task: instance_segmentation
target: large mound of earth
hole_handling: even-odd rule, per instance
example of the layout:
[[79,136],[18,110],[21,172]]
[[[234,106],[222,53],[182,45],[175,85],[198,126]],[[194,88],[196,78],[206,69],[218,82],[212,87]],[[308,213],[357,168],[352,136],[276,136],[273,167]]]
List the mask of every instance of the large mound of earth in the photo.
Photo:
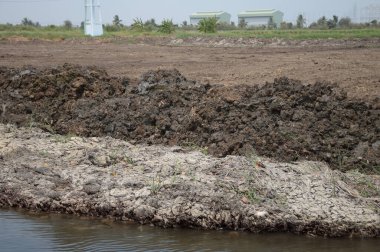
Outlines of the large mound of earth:
[[46,130],[62,134],[74,134],[82,136],[102,136],[107,135],[139,143],[177,145],[200,149],[216,156],[225,156],[230,154],[247,155],[262,155],[275,158],[282,161],[294,161],[302,159],[323,161],[340,170],[355,169],[371,173],[380,171],[380,100],[362,101],[349,99],[336,85],[326,82],[309,85],[283,77],[261,86],[246,85],[230,87],[197,83],[188,80],[176,70],[161,70],[148,72],[137,81],[126,78],[109,77],[104,70],[93,67],[83,67],[66,64],[58,67],[42,70],[26,67],[20,69],[0,68],[0,119],[2,123],[11,123],[21,126],[38,126]]

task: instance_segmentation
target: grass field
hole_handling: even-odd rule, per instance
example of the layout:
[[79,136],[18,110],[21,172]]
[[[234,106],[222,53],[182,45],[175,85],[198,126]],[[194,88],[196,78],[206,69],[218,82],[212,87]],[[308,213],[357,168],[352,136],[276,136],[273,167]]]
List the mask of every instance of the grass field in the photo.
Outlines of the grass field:
[[[380,28],[357,28],[355,29],[327,29],[323,30],[313,29],[271,30],[258,29],[252,30],[239,30],[219,31],[216,33],[210,33],[206,34],[195,30],[189,30],[177,29],[173,34],[169,35],[154,31],[139,32],[128,29],[124,29],[120,31],[110,32],[105,31],[104,35],[99,38],[111,38],[115,37],[119,38],[128,37],[138,37],[143,36],[162,37],[171,36],[177,38],[200,37],[208,37],[245,38],[257,38],[270,39],[275,38],[295,40],[324,39],[330,38],[335,39],[371,38],[380,38]],[[68,29],[61,27],[44,27],[20,26],[0,25],[0,39],[3,40],[13,37],[22,37],[27,39],[54,40],[75,39],[86,38],[82,30],[78,28]]]

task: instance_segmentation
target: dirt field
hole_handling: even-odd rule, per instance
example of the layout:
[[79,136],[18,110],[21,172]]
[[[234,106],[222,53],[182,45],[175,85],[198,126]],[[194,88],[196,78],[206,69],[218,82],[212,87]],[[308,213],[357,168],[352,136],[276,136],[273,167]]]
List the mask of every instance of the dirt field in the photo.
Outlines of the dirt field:
[[380,40],[350,41],[335,41],[283,42],[269,43],[257,42],[251,46],[247,46],[248,41],[233,41],[229,43],[224,40],[208,41],[141,41],[131,43],[127,40],[115,41],[110,42],[88,41],[65,41],[61,42],[25,41],[14,41],[0,42],[0,65],[10,67],[15,66],[31,65],[35,67],[49,67],[66,63],[71,63],[83,65],[95,65],[106,69],[110,75],[125,75],[133,78],[137,78],[148,70],[160,68],[176,68],[189,79],[197,80],[205,83],[234,85],[239,84],[262,84],[266,81],[272,82],[274,78],[284,76],[310,83],[317,81],[329,81],[336,82],[347,91],[349,96],[370,99],[380,96]]
[[[192,145],[207,149],[210,154],[220,156],[233,154],[246,155],[255,151],[260,155],[276,158],[283,161],[293,161],[301,159],[324,161],[341,170],[359,169],[371,173],[379,170],[380,122],[379,118],[380,98],[380,40],[325,41],[260,41],[242,40],[232,41],[225,39],[219,41],[215,39],[134,41],[120,40],[105,41],[91,40],[51,42],[35,41],[10,41],[2,43],[0,49],[0,87],[6,92],[0,92],[2,122],[25,126],[38,124],[42,128],[62,134],[70,133],[85,136],[109,136],[136,141],[140,143],[174,145]],[[147,71],[158,68],[175,68],[179,70]],[[343,92],[328,82],[336,82]],[[19,69],[10,68],[24,65],[32,66]],[[97,66],[87,68],[86,64]]]

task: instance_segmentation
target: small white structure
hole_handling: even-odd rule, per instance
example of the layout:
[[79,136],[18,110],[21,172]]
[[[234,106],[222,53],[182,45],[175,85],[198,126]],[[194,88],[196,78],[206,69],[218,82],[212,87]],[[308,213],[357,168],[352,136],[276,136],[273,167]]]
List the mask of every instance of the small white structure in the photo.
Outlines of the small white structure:
[[103,29],[101,17],[100,4],[100,0],[85,0],[85,20],[84,25],[85,31],[85,35],[95,36],[99,36],[103,35]]
[[218,23],[225,23],[230,24],[231,15],[229,13],[221,11],[211,12],[197,12],[190,15],[190,24],[193,25],[198,25],[199,22],[203,19],[212,18],[216,18],[218,21]]
[[271,22],[276,25],[277,28],[279,28],[283,19],[284,14],[280,11],[272,9],[266,9],[264,10],[246,11],[238,13],[238,17],[239,23],[244,20],[247,24],[247,26],[267,26]]

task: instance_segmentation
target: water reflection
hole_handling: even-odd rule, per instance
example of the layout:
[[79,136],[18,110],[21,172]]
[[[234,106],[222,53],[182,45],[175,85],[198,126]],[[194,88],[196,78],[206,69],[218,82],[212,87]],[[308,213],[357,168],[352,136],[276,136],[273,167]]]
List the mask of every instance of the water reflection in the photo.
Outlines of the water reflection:
[[147,226],[142,226],[130,223],[123,223],[93,218],[83,218],[65,215],[28,213],[24,211],[17,211],[3,208],[0,212],[0,251],[265,251],[332,251],[336,252],[363,251],[378,251],[380,244],[380,239],[333,239],[311,238],[286,234],[274,234],[256,235],[248,233],[221,231],[202,231],[182,229],[164,229]]

